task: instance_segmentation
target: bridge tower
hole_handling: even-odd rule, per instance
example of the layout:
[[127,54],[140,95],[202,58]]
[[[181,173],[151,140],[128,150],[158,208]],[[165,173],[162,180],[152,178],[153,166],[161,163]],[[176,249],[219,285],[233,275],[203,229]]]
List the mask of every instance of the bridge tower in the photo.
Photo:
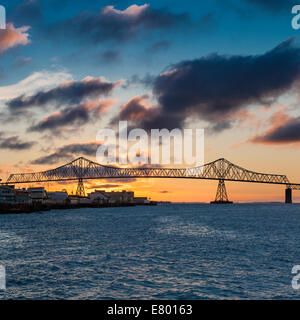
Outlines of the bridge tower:
[[216,196],[215,201],[210,202],[213,204],[229,204],[234,202],[228,200],[228,197],[224,180],[222,179],[220,179],[218,184]]
[[292,203],[292,188],[289,186],[288,185],[285,191],[285,203]]
[[79,178],[77,188],[76,195],[79,196],[84,197],[86,196],[85,191],[83,180],[82,178]]

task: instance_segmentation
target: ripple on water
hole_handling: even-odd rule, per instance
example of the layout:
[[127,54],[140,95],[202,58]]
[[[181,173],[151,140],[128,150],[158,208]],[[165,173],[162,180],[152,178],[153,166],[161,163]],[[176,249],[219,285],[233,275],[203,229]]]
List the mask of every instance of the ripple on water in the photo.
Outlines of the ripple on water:
[[218,237],[222,238],[224,237],[232,239],[236,238],[237,236],[235,232],[231,230],[224,230],[216,229],[202,223],[198,223],[190,222],[182,220],[182,218],[178,217],[170,216],[165,217],[161,217],[157,219],[160,225],[155,228],[156,232],[164,234],[171,234],[180,236],[180,235],[184,236],[205,237]]
[[0,229],[0,248],[6,249],[4,248],[14,247],[14,248],[18,247],[22,247],[23,245],[24,238],[20,236],[16,235],[17,234],[12,231],[8,232],[2,231]]
[[0,292],[0,298],[9,299],[203,299],[229,298],[233,299],[250,298],[262,299],[281,298],[299,298],[298,292],[291,290],[291,270],[294,264],[299,264],[300,248],[300,230],[299,206],[257,205],[237,205],[220,207],[205,205],[171,205],[152,207],[137,207],[71,210],[46,212],[38,215],[0,215],[0,263],[7,267],[7,289],[5,293]]

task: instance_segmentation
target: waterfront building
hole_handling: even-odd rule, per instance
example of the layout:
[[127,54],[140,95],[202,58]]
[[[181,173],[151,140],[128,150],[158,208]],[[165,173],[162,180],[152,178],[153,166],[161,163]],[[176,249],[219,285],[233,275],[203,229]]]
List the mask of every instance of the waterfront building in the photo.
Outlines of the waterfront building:
[[109,203],[134,203],[134,192],[123,190],[122,191],[118,191],[106,192],[104,193],[109,196]]
[[31,204],[32,202],[32,200],[29,191],[24,188],[22,189],[15,189],[15,202],[18,204]]
[[134,203],[137,204],[149,204],[150,202],[147,197],[135,197],[134,199]]
[[54,192],[47,192],[47,198],[45,201],[45,203],[50,204],[62,204],[60,205],[67,204],[69,200],[69,198],[68,193],[65,191],[56,191]]
[[47,199],[47,193],[44,187],[35,187],[33,188],[28,188],[28,190],[30,194],[30,196],[33,202],[44,202],[45,199]]
[[3,185],[1,186],[0,187],[0,203],[10,204],[14,204],[16,200],[15,189],[14,191],[14,186]]
[[108,203],[110,198],[108,194],[105,193],[107,192],[100,190],[95,190],[95,191],[91,193],[88,195],[92,202],[95,203],[103,204]]
[[91,199],[87,197],[83,197],[74,195],[69,195],[69,197],[68,197],[71,204],[91,204],[92,202],[92,200]]

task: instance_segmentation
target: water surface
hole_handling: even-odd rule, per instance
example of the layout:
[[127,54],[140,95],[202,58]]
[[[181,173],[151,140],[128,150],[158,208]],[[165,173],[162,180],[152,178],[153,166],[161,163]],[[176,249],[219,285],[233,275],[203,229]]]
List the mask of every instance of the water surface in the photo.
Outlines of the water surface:
[[6,266],[7,280],[7,291],[0,291],[0,299],[255,299],[300,299],[300,291],[293,290],[291,286],[292,275],[291,270],[293,266],[300,263],[300,205],[269,204],[197,205],[172,205],[154,207],[92,208],[61,211],[55,210],[38,214],[0,215],[0,264]]

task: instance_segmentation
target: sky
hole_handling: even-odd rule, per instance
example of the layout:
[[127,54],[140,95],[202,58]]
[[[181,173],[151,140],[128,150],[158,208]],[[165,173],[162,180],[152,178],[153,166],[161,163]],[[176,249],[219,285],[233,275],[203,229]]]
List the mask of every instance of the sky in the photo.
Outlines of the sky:
[[[222,157],[247,169],[267,173],[286,174],[291,181],[300,183],[299,159],[300,155],[300,123],[299,106],[300,60],[299,31],[292,28],[292,7],[297,2],[286,0],[238,0],[180,1],[176,0],[144,1],[20,0],[0,0],[0,4],[6,8],[7,28],[0,31],[0,174],[3,181],[12,173],[42,171],[62,165],[80,156],[96,161],[97,131],[104,128],[114,128],[119,120],[126,120],[131,127],[146,129],[203,128],[205,132],[205,163]],[[208,202],[215,197],[217,182],[164,179],[90,181],[85,184],[88,192],[95,189],[118,190],[134,190],[138,196],[148,196],[152,199],[186,202]],[[278,186],[227,182],[227,189],[231,200],[243,202],[258,201],[284,201],[284,187]],[[47,184],[50,190],[75,190],[76,184]],[[300,192],[294,191],[294,201],[300,201]]]

